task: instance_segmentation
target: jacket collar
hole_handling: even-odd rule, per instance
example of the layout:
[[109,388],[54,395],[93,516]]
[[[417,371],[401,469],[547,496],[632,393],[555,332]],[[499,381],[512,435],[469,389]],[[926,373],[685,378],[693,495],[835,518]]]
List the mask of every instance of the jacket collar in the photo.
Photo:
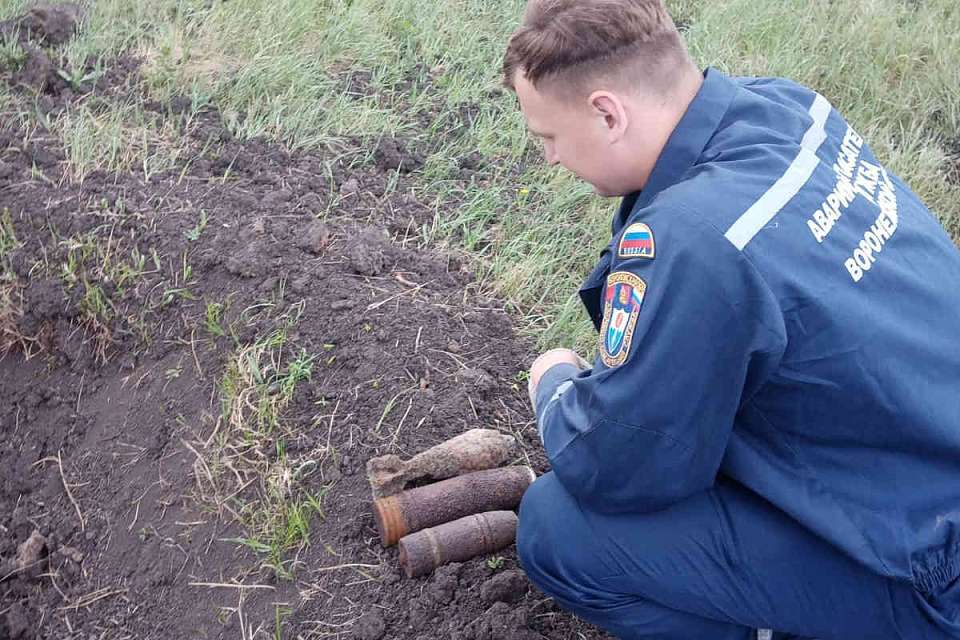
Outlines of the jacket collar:
[[649,204],[660,192],[678,182],[697,162],[722,121],[739,86],[730,78],[716,69],[708,68],[704,73],[704,82],[682,118],[672,133],[659,157],[643,190],[625,196],[613,221],[612,232],[616,236],[634,211]]
[[612,223],[612,236],[611,245],[604,249],[597,264],[581,287],[579,294],[595,326],[599,330],[602,319],[602,293],[612,260],[613,245],[623,227],[636,210],[649,204],[660,192],[678,182],[697,162],[725,116],[739,86],[732,79],[716,69],[708,68],[704,73],[704,81],[700,89],[670,137],[657,161],[644,189],[627,195],[622,200]]

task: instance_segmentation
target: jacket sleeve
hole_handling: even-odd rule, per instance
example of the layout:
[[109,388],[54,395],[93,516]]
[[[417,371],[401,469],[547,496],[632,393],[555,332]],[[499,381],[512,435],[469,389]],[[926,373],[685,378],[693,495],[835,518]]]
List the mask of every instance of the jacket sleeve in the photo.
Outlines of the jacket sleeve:
[[[539,430],[553,470],[566,489],[592,508],[604,512],[655,511],[712,486],[740,405],[759,387],[779,361],[786,343],[781,312],[767,285],[746,258],[711,226],[676,225],[658,236],[656,258],[615,259],[604,293],[604,322],[599,333],[599,355],[592,370],[580,371],[569,365],[558,365],[545,372],[536,399]],[[624,321],[633,307],[613,302],[621,293],[616,282],[642,282],[643,294],[633,324]]]

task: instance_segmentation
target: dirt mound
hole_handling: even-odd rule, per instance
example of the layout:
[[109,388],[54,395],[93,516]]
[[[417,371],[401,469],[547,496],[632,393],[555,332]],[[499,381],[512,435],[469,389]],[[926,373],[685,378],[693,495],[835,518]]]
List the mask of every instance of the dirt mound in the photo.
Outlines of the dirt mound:
[[384,138],[378,143],[375,153],[377,167],[383,171],[395,171],[405,174],[419,168],[423,165],[423,158],[418,154],[408,150],[402,140],[394,138]]
[[41,47],[49,47],[63,44],[73,36],[83,15],[82,9],[76,4],[64,4],[60,5],[40,5],[29,10],[25,15],[9,20],[0,22],[0,37],[7,39],[16,38],[23,52],[23,60],[21,66],[10,77],[10,84],[30,87],[40,92],[59,94],[69,87],[69,82],[60,72],[60,68],[53,62],[47,52]]
[[54,46],[66,43],[75,33],[84,15],[84,11],[79,5],[72,3],[64,3],[55,5],[43,4],[32,7],[26,14],[6,21],[0,21],[0,35],[7,38],[16,35],[21,43],[31,40],[35,40],[46,46]]
[[[433,222],[433,208],[417,199],[403,161],[388,155],[370,170],[348,170],[339,160],[314,152],[289,150],[262,140],[235,141],[214,110],[194,115],[187,130],[185,162],[155,175],[91,173],[80,184],[69,181],[63,148],[46,131],[0,130],[3,209],[0,213],[0,341],[0,390],[0,567],[0,638],[112,637],[161,638],[313,637],[480,639],[602,637],[529,587],[512,552],[442,568],[426,579],[401,579],[396,550],[379,546],[363,469],[368,458],[391,452],[406,457],[472,427],[496,428],[515,436],[525,450],[523,460],[543,472],[545,466],[517,376],[532,354],[515,336],[501,305],[480,295],[458,257],[421,246],[413,231]],[[179,118],[182,108],[146,102],[159,117]],[[136,62],[121,59],[114,66],[129,74]]]
[[[69,41],[78,29],[85,16],[84,8],[72,3],[35,6],[22,16],[0,22],[0,37],[18,42],[20,56],[7,61],[11,68],[0,68],[3,79],[12,87],[41,95],[37,106],[44,112],[59,111],[78,97],[96,92],[100,95],[112,95],[128,91],[132,76],[136,74],[138,60],[126,56],[105,65],[95,57],[88,57],[79,68],[70,68],[58,46]],[[0,167],[0,178],[4,177]]]

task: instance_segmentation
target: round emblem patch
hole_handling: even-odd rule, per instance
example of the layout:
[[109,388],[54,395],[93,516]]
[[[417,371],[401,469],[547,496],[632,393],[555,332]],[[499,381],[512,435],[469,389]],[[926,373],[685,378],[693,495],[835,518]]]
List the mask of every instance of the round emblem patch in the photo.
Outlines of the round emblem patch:
[[614,272],[608,276],[604,300],[604,317],[600,332],[600,355],[604,364],[611,368],[621,365],[627,358],[646,289],[646,283],[637,275],[627,272]]

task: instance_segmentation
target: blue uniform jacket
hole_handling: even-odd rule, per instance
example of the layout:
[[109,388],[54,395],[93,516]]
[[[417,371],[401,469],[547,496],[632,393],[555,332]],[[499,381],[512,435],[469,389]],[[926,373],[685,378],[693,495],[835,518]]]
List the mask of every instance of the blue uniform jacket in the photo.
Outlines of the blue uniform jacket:
[[644,190],[625,198],[614,220],[612,241],[580,293],[599,332],[599,356],[590,371],[559,364],[543,375],[535,402],[541,437],[556,476],[586,507],[604,512],[645,512],[660,509],[713,485],[719,472],[735,479],[826,540],[879,573],[931,590],[960,574],[960,254],[933,215],[899,178],[884,168],[861,137],[820,94],[783,79],[730,78],[710,68],[701,89],[663,151]]

